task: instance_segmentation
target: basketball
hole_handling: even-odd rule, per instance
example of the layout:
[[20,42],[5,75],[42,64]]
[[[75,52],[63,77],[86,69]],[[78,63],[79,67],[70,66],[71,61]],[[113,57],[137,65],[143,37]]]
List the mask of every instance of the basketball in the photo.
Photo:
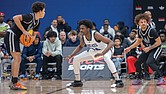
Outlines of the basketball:
[[20,43],[24,45],[26,47],[28,47],[34,42],[36,35],[35,31],[34,33],[33,30],[29,30],[28,32],[29,32],[31,36],[25,36],[23,33],[20,37]]

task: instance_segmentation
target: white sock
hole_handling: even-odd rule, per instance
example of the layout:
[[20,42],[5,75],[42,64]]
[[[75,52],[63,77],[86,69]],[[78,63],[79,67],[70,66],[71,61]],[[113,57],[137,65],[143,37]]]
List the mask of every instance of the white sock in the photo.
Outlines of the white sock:
[[118,73],[116,72],[117,73],[113,73],[113,75],[115,79],[116,80],[120,80]]
[[75,77],[75,80],[79,81],[80,79],[80,64],[79,60],[78,60],[74,58],[73,61],[73,65]]

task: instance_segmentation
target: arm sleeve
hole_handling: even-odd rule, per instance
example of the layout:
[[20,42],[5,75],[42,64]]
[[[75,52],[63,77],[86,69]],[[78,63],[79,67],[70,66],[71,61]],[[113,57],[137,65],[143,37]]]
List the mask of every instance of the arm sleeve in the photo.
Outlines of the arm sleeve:
[[22,20],[26,22],[30,22],[32,19],[33,18],[31,14],[23,14],[22,16]]
[[150,33],[150,37],[153,37],[155,39],[159,37],[159,36],[156,30],[155,29],[151,29]]
[[52,56],[61,55],[62,53],[62,45],[60,41],[61,40],[58,40],[58,44],[56,45],[58,45],[56,49],[56,51],[52,52]]
[[39,47],[37,53],[35,56],[35,58],[41,57],[42,51],[42,44],[40,42]]
[[45,55],[47,51],[47,45],[46,41],[44,41],[42,51],[43,54]]
[[22,53],[22,58],[26,59],[27,55],[26,56],[28,48],[26,47],[24,47]]

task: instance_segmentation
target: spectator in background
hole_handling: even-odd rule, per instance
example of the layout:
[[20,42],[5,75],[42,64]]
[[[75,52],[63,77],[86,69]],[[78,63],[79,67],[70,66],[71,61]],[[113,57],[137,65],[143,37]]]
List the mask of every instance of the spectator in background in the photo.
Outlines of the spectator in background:
[[44,33],[43,40],[45,40],[48,32],[50,31],[54,31],[58,34],[56,35],[59,36],[59,32],[61,31],[58,31],[57,26],[58,24],[56,19],[52,20],[51,26],[50,26],[46,28]]
[[117,31],[115,37],[120,37],[122,40],[122,44],[124,48],[128,47],[132,44],[131,43],[128,39],[123,36],[125,35],[122,35],[122,33],[118,31],[118,33]]
[[136,40],[137,30],[136,29],[132,29],[130,33],[128,38],[127,39],[132,43]]
[[115,43],[114,46],[114,52],[112,56],[112,60],[114,63],[117,70],[118,71],[119,70],[119,66],[120,64],[124,59],[124,48],[125,47],[121,46],[122,41],[120,37],[115,37],[114,42]]
[[14,22],[13,19],[9,19],[5,21],[7,22],[6,23],[11,27],[12,27]]
[[71,27],[67,24],[69,23],[66,23],[65,19],[61,16],[63,15],[58,15],[57,17],[57,21],[58,23],[57,28],[59,32],[61,31],[65,31],[66,33],[66,34],[71,31]]
[[164,76],[166,76],[166,31],[162,30],[164,31],[160,31],[159,34],[159,35],[161,39],[162,44],[161,42],[162,52],[159,58],[159,62],[165,62],[161,70],[162,70]]
[[150,17],[150,21],[149,24],[151,28],[156,28],[156,26],[154,22],[153,23],[152,14],[150,11],[145,11],[144,13],[148,15]]
[[39,78],[39,74],[42,66],[42,60],[41,56],[42,52],[42,43],[40,41],[40,37],[37,35],[39,34],[37,34],[35,39],[33,43],[33,44],[28,47],[26,47],[24,46],[22,53],[22,60],[20,65],[20,69],[22,74],[21,73],[20,78],[24,79],[25,78],[27,77],[25,73],[27,72],[25,71],[26,67],[25,64],[28,63],[32,63],[32,62],[37,64],[36,70],[36,74],[34,75],[34,79],[38,79]]
[[4,22],[5,14],[2,12],[0,12],[0,44],[1,46],[4,42],[4,37],[6,33],[6,30],[10,28],[10,26],[6,23]]
[[108,31],[109,29],[108,30],[108,25],[106,23],[103,27],[104,31],[105,32],[101,33],[102,35],[112,40],[113,39],[113,35]]
[[109,34],[111,34],[114,39],[115,33],[115,32],[113,28],[111,28],[110,23],[108,19],[104,19],[103,25],[101,29],[100,28],[100,33],[104,33],[105,31],[104,27],[105,27],[106,24],[108,26],[108,30],[107,30]]
[[[0,50],[2,51],[3,55],[2,57],[1,55],[1,62],[4,69],[2,70],[6,70],[7,68],[8,66],[5,65],[10,65],[12,61],[12,57],[10,56],[9,55],[6,49],[6,47],[4,43],[2,46],[1,44]],[[4,71],[6,72],[8,71]],[[8,63],[10,64],[7,64]]]
[[116,24],[115,28],[117,28],[114,30],[121,32],[122,36],[123,35],[126,39],[128,35],[128,27],[124,25],[126,24],[122,21],[120,21]]
[[60,42],[61,40],[62,48],[66,43],[66,33],[63,31],[61,31],[59,36]]
[[60,79],[59,80],[63,78],[61,78],[62,70],[62,46],[61,42],[57,36],[57,33],[53,31],[49,31],[47,35],[47,38],[44,42],[42,50],[43,56],[43,69],[42,67],[43,71],[43,75],[42,73],[43,79],[48,79],[47,73],[48,75],[48,69],[47,71],[48,67],[48,63],[55,62],[56,62],[56,68],[57,68],[56,72],[57,76],[56,79]]
[[80,43],[80,41],[77,35],[77,31],[73,30],[72,29],[69,33],[69,39],[67,39],[65,46],[70,47],[75,47],[79,45]]

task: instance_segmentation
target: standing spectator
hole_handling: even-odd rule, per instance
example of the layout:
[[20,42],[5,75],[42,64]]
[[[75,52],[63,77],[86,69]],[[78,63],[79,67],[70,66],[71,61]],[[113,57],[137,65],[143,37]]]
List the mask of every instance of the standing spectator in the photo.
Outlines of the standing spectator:
[[63,31],[61,31],[59,37],[60,40],[62,44],[62,48],[66,43],[66,33]]
[[54,19],[51,24],[51,26],[50,26],[45,29],[44,35],[43,39],[44,38],[43,40],[45,40],[48,32],[51,31],[53,31],[57,33],[57,36],[59,36],[59,32],[61,31],[58,31],[57,26],[58,24],[56,19]]
[[10,28],[10,26],[6,23],[4,22],[5,14],[2,12],[0,12],[0,44],[1,46],[4,42],[4,37],[6,33],[6,30]]
[[114,29],[110,26],[110,23],[108,19],[104,19],[104,22],[102,28],[100,29],[100,33],[104,33],[105,31],[104,27],[105,27],[106,24],[108,26],[108,30],[107,30],[109,34],[111,34],[114,39],[115,33]]
[[151,28],[156,28],[156,26],[154,22],[153,23],[152,14],[150,11],[145,11],[144,13],[148,15],[150,17],[150,21],[149,24]]
[[48,63],[55,62],[56,62],[56,66],[57,70],[56,69],[57,78],[55,79],[63,79],[61,78],[62,70],[62,46],[61,42],[57,36],[57,33],[53,31],[49,31],[47,35],[47,38],[44,42],[42,51],[43,55],[43,75],[42,73],[43,79],[47,79],[48,78],[47,76],[48,72],[47,68],[48,70]]
[[25,73],[27,72],[25,71],[26,67],[25,64],[27,63],[31,63],[33,62],[37,64],[36,70],[36,74],[34,76],[35,79],[38,79],[39,78],[39,74],[42,66],[42,60],[41,56],[42,52],[42,43],[40,41],[40,37],[37,35],[39,34],[37,34],[35,39],[33,43],[33,44],[28,47],[26,47],[24,46],[22,53],[22,60],[20,65],[20,69],[22,74],[21,73],[20,78],[25,78],[27,77]]
[[57,16],[57,21],[58,23],[57,28],[59,32],[61,31],[65,31],[66,33],[67,35],[68,33],[69,32],[71,31],[71,27],[67,24],[69,23],[66,23],[65,19],[60,15]]
[[128,34],[128,27],[124,25],[126,24],[122,21],[119,21],[116,26],[117,26],[118,31],[120,31],[122,35],[126,38],[127,38]]
[[69,38],[66,42],[65,46],[70,47],[75,47],[79,45],[80,44],[80,40],[79,39],[76,31],[75,30],[71,30],[69,33]]

